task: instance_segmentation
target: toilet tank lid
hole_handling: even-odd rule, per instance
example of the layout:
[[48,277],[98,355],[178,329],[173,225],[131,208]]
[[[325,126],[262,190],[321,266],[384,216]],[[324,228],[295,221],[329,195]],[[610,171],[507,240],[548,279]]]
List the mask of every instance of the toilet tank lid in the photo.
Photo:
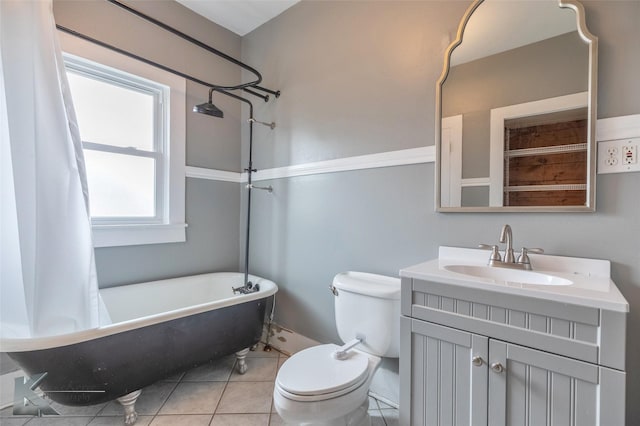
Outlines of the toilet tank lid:
[[363,272],[346,271],[338,274],[334,277],[333,284],[337,289],[379,298],[396,300],[400,298],[400,279],[398,278]]

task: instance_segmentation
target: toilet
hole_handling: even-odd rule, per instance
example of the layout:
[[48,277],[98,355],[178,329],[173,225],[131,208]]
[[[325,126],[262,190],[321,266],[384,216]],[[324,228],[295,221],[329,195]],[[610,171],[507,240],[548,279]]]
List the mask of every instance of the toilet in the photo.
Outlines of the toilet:
[[334,294],[335,318],[338,335],[345,345],[325,344],[312,347],[294,354],[283,364],[278,372],[274,388],[274,408],[287,425],[370,426],[371,422],[368,413],[368,390],[382,357],[399,357],[400,285],[400,279],[362,272],[346,272],[336,275],[330,288]]

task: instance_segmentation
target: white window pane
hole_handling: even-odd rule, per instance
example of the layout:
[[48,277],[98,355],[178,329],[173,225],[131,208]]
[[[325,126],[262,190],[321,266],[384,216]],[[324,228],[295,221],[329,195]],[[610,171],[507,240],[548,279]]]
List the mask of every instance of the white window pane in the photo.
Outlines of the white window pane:
[[132,147],[149,151],[154,149],[154,97],[150,94],[141,92],[71,72],[67,73],[77,116],[81,137],[83,141],[106,144],[122,147]]
[[155,207],[155,160],[151,158],[126,155],[90,150],[84,150],[90,197],[90,212],[92,217],[152,217],[156,216]]

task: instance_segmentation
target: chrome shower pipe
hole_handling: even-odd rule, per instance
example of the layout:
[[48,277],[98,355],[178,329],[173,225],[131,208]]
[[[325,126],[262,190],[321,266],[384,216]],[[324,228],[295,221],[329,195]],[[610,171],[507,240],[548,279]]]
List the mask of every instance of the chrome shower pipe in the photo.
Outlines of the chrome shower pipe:
[[276,123],[274,122],[269,122],[271,123],[259,121],[253,118],[249,118],[248,120],[249,122],[253,122],[261,124],[271,128],[272,130],[276,127]]
[[[227,92],[223,90],[216,90],[217,92],[225,94],[249,105],[249,119],[247,120],[249,124],[249,150],[248,167],[244,170],[247,174],[247,207],[246,230],[245,248],[244,271],[244,285],[241,290],[239,287],[232,290],[242,293],[257,291],[257,286],[255,286],[248,280],[249,260],[250,226],[251,216],[251,189],[262,189],[272,193],[273,187],[257,187],[252,184],[252,173],[257,171],[253,166],[252,158],[253,136],[253,123],[258,121],[253,118],[253,103],[247,99],[232,93]],[[271,124],[275,127],[274,123],[260,123],[268,125],[271,128]]]

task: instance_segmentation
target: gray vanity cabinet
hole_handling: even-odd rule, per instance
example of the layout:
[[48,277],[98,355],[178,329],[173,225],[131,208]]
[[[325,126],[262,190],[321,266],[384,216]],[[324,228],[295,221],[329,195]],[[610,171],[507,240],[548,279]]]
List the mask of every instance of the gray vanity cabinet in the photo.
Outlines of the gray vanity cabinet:
[[612,423],[601,423],[598,417],[597,408],[599,404],[599,367],[591,364],[491,339],[489,343],[489,351],[491,363],[499,363],[502,367],[502,371],[495,371],[489,365],[489,402],[488,425],[576,425],[593,426]]
[[404,344],[401,348],[401,365],[408,355],[411,371],[410,381],[401,376],[401,413],[408,414],[411,420],[401,418],[400,425],[462,425],[487,426],[488,372],[486,368],[475,366],[472,360],[475,357],[488,358],[488,338],[459,330],[423,321],[401,317],[401,332]]
[[[402,303],[400,375],[400,425],[448,426],[453,425],[494,426],[538,425],[623,426],[625,390],[624,357],[616,359],[612,352],[624,352],[624,340],[607,334],[620,334],[608,329],[621,325],[616,317],[597,309],[538,300],[408,278],[403,278]],[[602,350],[601,346],[605,341],[617,346]],[[612,368],[602,362],[614,364]]]

